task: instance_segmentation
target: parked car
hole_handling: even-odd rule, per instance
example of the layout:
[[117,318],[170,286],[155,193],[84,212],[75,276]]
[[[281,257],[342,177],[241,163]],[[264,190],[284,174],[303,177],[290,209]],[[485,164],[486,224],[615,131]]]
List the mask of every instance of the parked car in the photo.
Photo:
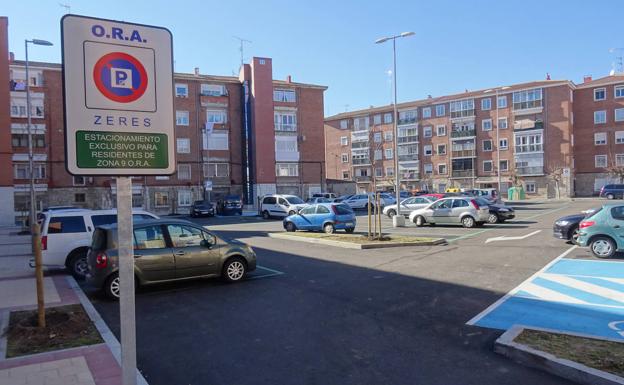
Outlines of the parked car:
[[356,225],[356,217],[354,212],[348,205],[341,203],[319,203],[301,209],[298,213],[286,217],[283,221],[284,230],[291,232],[299,230],[323,231],[329,234],[333,233],[337,230],[344,230],[348,233],[353,233]]
[[[56,210],[46,212],[42,224],[41,237],[43,265],[47,267],[64,267],[77,278],[83,278],[87,272],[87,253],[90,245],[93,232],[96,227],[117,222],[117,210],[104,210],[70,209],[68,210]],[[133,210],[133,222],[138,223],[145,220],[159,218],[155,215],[144,210]]]
[[396,204],[396,197],[394,194],[385,192],[381,192],[383,193],[380,193],[380,199],[383,199],[383,203],[384,202],[382,206],[384,206],[392,204]]
[[320,198],[335,199],[336,197],[337,196],[333,193],[314,193],[312,196],[312,198]]
[[489,210],[488,223],[492,224],[501,223],[507,220],[515,219],[515,210],[510,206],[502,204],[493,204],[482,198],[476,198],[478,203],[481,205],[488,205]]
[[[435,198],[427,196],[420,196],[418,197],[412,197],[402,200],[400,204],[400,213],[405,216],[408,217],[410,213],[414,210],[425,207],[436,200]],[[397,214],[397,204],[393,204],[384,207],[383,212],[386,215],[391,218]]]
[[602,187],[600,191],[599,196],[609,199],[624,199],[624,184],[609,184]]
[[464,197],[453,197],[440,199],[424,208],[414,210],[409,216],[409,220],[416,224],[417,226],[421,226],[427,223],[432,224],[460,224],[468,228],[481,225],[488,220],[489,212],[488,206],[480,204],[476,198]]
[[[193,278],[221,276],[227,282],[236,282],[242,280],[246,273],[256,268],[256,255],[252,248],[239,241],[225,241],[202,227],[185,220],[165,219],[136,222],[133,226],[134,248],[134,267],[136,284],[143,285],[167,281],[182,280]],[[117,246],[117,224],[96,227],[88,255],[88,283],[103,290],[107,296],[113,299],[119,299],[118,253]]]
[[556,220],[553,225],[553,235],[555,238],[568,240],[569,241],[575,242],[577,237],[578,237],[579,225],[582,220],[595,212],[594,208],[589,210],[586,210],[578,214],[574,214],[562,217]]
[[238,215],[242,215],[243,206],[241,198],[239,195],[226,195],[224,198],[219,200],[217,206],[217,213],[220,215],[232,215],[236,214]]
[[[357,194],[341,202],[344,203],[353,209],[367,209],[368,207],[369,196],[370,196],[371,208],[375,207],[375,197],[373,193],[367,194]],[[382,195],[380,199],[381,208],[388,204],[394,204],[393,199],[385,197]]]
[[201,200],[196,200],[193,204],[190,211],[190,216],[194,218],[195,217],[207,216],[212,217],[215,215],[215,210],[213,204],[209,202]]
[[305,202],[307,204],[328,203],[334,202],[333,201],[333,199],[326,198],[322,197],[310,197],[312,198],[308,198]]
[[265,196],[262,199],[260,210],[264,219],[268,219],[272,217],[284,217],[295,214],[301,209],[308,206],[299,196],[275,194]]
[[354,195],[348,194],[350,195],[343,195],[339,197],[334,199],[334,202],[338,203],[343,201],[353,196]]
[[610,204],[603,206],[583,219],[579,224],[578,236],[576,242],[579,246],[589,247],[593,255],[599,258],[610,258],[614,256],[616,252],[624,250],[624,205]]
[[[51,211],[73,210],[85,210],[83,209],[78,207],[72,206],[50,206],[50,207],[43,209],[41,212],[37,213],[37,222],[41,225],[47,213]],[[29,223],[28,218],[27,220],[27,224],[30,224]]]

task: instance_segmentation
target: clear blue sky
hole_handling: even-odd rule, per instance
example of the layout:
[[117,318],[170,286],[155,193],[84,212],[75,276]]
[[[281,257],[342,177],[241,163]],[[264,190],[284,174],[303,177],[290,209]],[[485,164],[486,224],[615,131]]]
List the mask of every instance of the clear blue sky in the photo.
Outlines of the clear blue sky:
[[173,31],[176,71],[192,72],[194,67],[200,67],[202,73],[221,75],[237,73],[240,60],[236,35],[252,41],[245,51],[246,62],[251,56],[273,57],[274,78],[283,79],[290,73],[295,81],[328,85],[325,100],[325,115],[377,105],[387,104],[392,100],[388,72],[392,65],[391,44],[374,45],[376,38],[405,31],[414,31],[417,35],[398,41],[398,101],[404,101],[505,84],[544,79],[548,71],[553,79],[570,79],[578,83],[586,73],[597,77],[607,75],[616,56],[608,51],[612,47],[624,47],[623,22],[624,2],[620,0],[514,1],[369,1],[346,0],[288,1],[268,0],[256,1],[199,1],[181,0],[167,1],[16,0],[4,2],[1,12],[9,18],[10,49],[22,60],[24,38],[40,38],[52,41],[55,47],[32,47],[31,60],[61,62],[59,20],[65,12],[58,2],[71,4],[71,13],[164,26]]

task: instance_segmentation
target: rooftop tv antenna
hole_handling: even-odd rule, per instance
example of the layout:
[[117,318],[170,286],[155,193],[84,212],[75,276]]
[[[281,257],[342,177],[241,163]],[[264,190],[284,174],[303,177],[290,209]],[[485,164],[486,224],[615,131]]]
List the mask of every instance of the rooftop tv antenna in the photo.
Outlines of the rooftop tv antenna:
[[240,46],[239,50],[240,52],[240,65],[243,66],[244,62],[244,43],[252,43],[251,41],[237,36],[234,36],[232,37],[238,40],[239,40]]
[[59,6],[63,8],[65,8],[67,14],[70,14],[71,12],[71,5],[68,3],[59,3]]
[[612,73],[624,73],[624,60],[623,56],[624,52],[624,47],[616,47],[614,48],[610,48],[609,51],[611,53],[615,53],[615,61],[612,65]]

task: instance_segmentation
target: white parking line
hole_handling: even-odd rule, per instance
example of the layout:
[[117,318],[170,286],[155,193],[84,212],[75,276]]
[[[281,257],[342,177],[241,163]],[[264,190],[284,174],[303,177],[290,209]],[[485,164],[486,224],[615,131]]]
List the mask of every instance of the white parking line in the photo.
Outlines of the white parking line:
[[269,273],[261,275],[247,277],[246,280],[250,280],[264,278],[282,275],[285,274],[284,272],[268,268],[263,266],[257,265],[256,268],[268,271]]

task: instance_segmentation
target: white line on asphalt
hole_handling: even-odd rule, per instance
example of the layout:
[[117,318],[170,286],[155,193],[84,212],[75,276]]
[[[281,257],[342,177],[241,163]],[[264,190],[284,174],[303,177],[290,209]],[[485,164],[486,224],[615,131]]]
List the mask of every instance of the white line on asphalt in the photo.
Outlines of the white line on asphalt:
[[[588,302],[569,296],[551,289],[546,288],[529,282],[522,285],[521,290],[535,297],[545,300],[557,302],[577,304],[588,304]],[[544,275],[540,275],[541,278]]]
[[485,241],[486,244],[492,242],[498,241],[515,240],[522,240],[539,233],[542,230],[537,230],[533,232],[522,236],[516,236],[512,237],[504,236],[489,238]]
[[579,246],[575,245],[570,248],[561,254],[550,262],[541,269],[533,274],[519,285],[510,291],[498,300],[492,304],[483,311],[471,319],[466,323],[469,325],[473,325],[488,314],[494,310],[503,303],[509,298],[518,292],[524,284],[531,281],[541,273],[549,268],[574,250]]
[[255,276],[250,276],[245,279],[247,280],[252,280],[256,279],[272,277],[282,275],[286,273],[280,271],[257,265],[257,269],[261,269],[269,271],[271,273]]
[[544,273],[540,277],[554,282],[596,295],[616,301],[624,303],[624,292],[607,288],[563,275],[557,274]]

